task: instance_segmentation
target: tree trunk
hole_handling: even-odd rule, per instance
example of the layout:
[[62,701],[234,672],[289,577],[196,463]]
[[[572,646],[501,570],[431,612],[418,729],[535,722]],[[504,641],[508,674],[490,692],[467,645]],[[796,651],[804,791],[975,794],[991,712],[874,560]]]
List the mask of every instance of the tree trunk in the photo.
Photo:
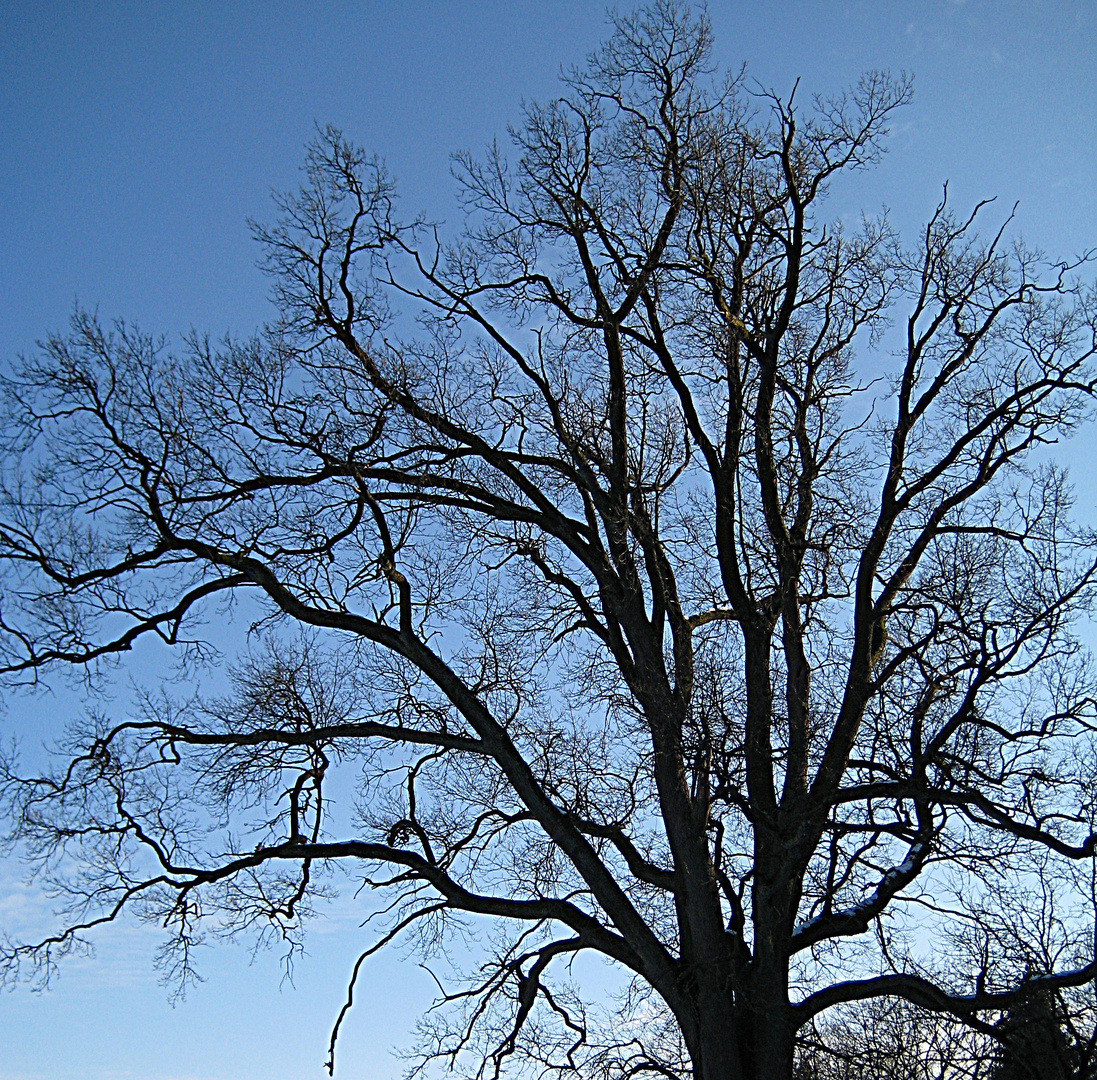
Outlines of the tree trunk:
[[792,1075],[794,1038],[788,1008],[760,1006],[752,1009],[745,1006],[733,1010],[726,996],[720,995],[723,1000],[705,1004],[702,997],[698,1020],[696,1045],[690,1047],[695,1080],[789,1080]]

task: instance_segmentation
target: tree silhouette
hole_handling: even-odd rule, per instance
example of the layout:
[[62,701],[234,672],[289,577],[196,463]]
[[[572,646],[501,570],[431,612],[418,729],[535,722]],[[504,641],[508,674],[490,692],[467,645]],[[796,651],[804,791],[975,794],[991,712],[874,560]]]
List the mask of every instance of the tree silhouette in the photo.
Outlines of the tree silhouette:
[[1049,994],[1037,994],[1007,1012],[999,1024],[1002,1037],[996,1064],[992,1074],[994,1080],[1070,1080],[1075,1074],[1072,1049],[1055,1008],[1055,1002]]
[[[109,331],[83,311],[7,379],[0,534],[0,658],[13,681],[72,664],[90,676],[145,638],[158,638],[190,664],[212,659],[201,628],[232,605],[252,633],[224,693],[150,689],[122,716],[106,705],[71,736],[53,772],[26,778],[12,761],[4,771],[12,833],[66,905],[56,935],[6,947],[7,972],[41,976],[90,929],[130,911],[170,930],[162,962],[185,982],[202,928],[297,941],[316,894],[348,878],[385,894],[390,921],[377,946],[404,934],[428,951],[472,935],[471,970],[422,1026],[422,1057],[460,1072],[788,1079],[797,1035],[842,1004],[898,998],[987,1033],[1005,1009],[1093,979],[1094,699],[1090,665],[1070,626],[1093,602],[1095,536],[1071,519],[1069,486],[1045,448],[1091,419],[1097,302],[1084,265],[1052,262],[998,230],[978,238],[984,206],[956,217],[943,197],[914,246],[904,246],[883,214],[851,224],[823,216],[831,186],[878,161],[891,115],[910,98],[908,81],[870,73],[851,91],[806,105],[713,72],[708,23],[670,0],[625,17],[552,103],[528,105],[509,160],[500,148],[455,162],[467,219],[459,234],[400,216],[383,166],[328,128],[309,149],[301,191],[281,197],[277,221],[259,228],[281,321],[246,342],[191,338],[179,353],[122,324]],[[584,951],[607,957],[628,983],[614,1007],[584,998],[569,963]],[[1043,898],[1045,969],[1025,967],[1014,948],[1033,889]]]

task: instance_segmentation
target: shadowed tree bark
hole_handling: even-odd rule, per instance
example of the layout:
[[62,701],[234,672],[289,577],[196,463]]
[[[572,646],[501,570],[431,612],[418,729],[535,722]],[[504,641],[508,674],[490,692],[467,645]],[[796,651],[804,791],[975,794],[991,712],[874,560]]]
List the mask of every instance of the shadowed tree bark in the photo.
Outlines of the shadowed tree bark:
[[[910,98],[909,83],[874,72],[845,94],[803,103],[713,72],[707,21],[661,0],[616,26],[553,102],[527,107],[512,150],[455,159],[467,221],[459,234],[400,217],[385,169],[329,128],[310,147],[301,191],[281,197],[277,221],[258,228],[282,319],[250,341],[190,340],[181,352],[82,312],[7,379],[0,534],[0,659],[13,682],[72,665],[91,673],[147,636],[201,660],[201,625],[238,597],[254,633],[221,696],[156,690],[73,731],[54,772],[35,777],[4,769],[11,832],[68,904],[55,937],[6,947],[7,972],[41,974],[90,929],[129,910],[170,930],[163,961],[184,981],[201,928],[296,939],[317,888],[334,888],[340,871],[389,895],[390,925],[378,943],[412,934],[427,951],[491,918],[474,969],[423,1029],[423,1058],[468,1073],[788,1080],[797,1038],[837,1005],[897,998],[983,1033],[1023,1001],[1095,978],[1093,673],[1071,627],[1094,599],[1094,534],[1071,519],[1069,486],[1045,448],[1091,419],[1097,306],[1084,261],[1057,264],[1007,237],[1008,221],[980,240],[984,205],[957,217],[943,197],[921,234],[905,245],[883,215],[850,223],[824,216],[831,186],[878,161],[891,115]],[[567,973],[580,952],[605,956],[630,982],[614,1010],[584,1000]],[[353,815],[332,802],[341,771],[357,784]]]
[[994,1080],[1069,1080],[1076,1075],[1073,1058],[1074,1051],[1049,995],[1038,995],[1010,1010],[999,1024],[1003,1033],[993,1074]]

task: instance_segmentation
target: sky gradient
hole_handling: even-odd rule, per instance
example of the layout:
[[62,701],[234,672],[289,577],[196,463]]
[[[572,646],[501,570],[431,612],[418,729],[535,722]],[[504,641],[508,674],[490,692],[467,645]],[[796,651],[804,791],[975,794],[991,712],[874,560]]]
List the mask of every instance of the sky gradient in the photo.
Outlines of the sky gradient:
[[[191,329],[246,336],[273,314],[246,220],[272,217],[270,191],[295,186],[303,148],[318,123],[340,125],[349,137],[387,159],[406,214],[457,221],[450,153],[481,147],[520,120],[520,102],[553,96],[560,67],[580,60],[606,33],[603,5],[572,0],[324,3],[47,3],[4,0],[0,19],[0,365],[9,363],[47,331],[62,328],[76,301],[173,339]],[[834,209],[845,216],[886,206],[908,239],[933,209],[946,179],[957,208],[997,195],[990,220],[998,221],[1018,199],[1020,228],[1029,241],[1063,257],[1097,246],[1097,4],[1093,0],[744,3],[711,2],[719,62],[783,93],[800,77],[804,94],[838,91],[871,67],[913,72],[916,96],[894,124],[890,153],[880,167],[836,192]],[[349,965],[370,934],[358,928],[361,910],[347,897],[317,929],[289,987],[276,957],[232,946],[210,950],[201,967],[208,980],[172,1009],[152,967],[156,935],[125,924],[99,936],[98,958],[71,962],[50,992],[0,994],[0,1079],[318,1080]],[[433,983],[416,964],[391,953],[370,963],[342,1037],[337,1078],[387,1080],[402,1073],[388,1047],[405,1042],[417,1011],[433,999]],[[63,696],[10,703],[0,731],[35,745],[60,733],[68,706]],[[0,929],[30,928],[42,915],[13,865],[0,863]],[[1085,513],[1093,513],[1093,471],[1078,468]]]

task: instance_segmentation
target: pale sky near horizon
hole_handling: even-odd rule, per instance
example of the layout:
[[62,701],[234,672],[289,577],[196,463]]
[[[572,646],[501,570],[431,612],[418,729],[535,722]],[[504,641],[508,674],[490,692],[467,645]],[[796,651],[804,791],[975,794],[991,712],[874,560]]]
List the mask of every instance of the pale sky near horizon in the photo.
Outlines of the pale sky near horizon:
[[[246,335],[272,315],[245,219],[271,216],[270,190],[291,188],[314,124],[331,122],[388,161],[408,213],[456,220],[448,156],[457,149],[478,149],[520,117],[520,102],[553,95],[560,66],[578,62],[605,34],[604,5],[573,0],[474,0],[338,3],[56,3],[6,0],[0,9],[0,364],[7,364],[49,330],[63,327],[75,301],[175,338],[190,329]],[[837,91],[870,67],[914,72],[916,97],[895,122],[889,157],[835,198],[842,213],[887,205],[908,238],[934,207],[946,178],[956,207],[995,195],[1002,215],[1019,199],[1019,226],[1030,241],[1064,257],[1097,246],[1097,1],[744,2],[711,1],[718,60],[786,93],[799,76],[804,93]],[[201,961],[206,981],[172,1009],[151,965],[157,940],[151,931],[124,924],[98,936],[98,958],[68,963],[51,991],[0,993],[0,1080],[318,1080],[349,967],[368,936],[353,900],[345,897],[317,927],[291,987],[281,985],[277,954],[250,958],[245,948],[220,946]],[[388,1047],[406,1042],[415,1014],[434,997],[430,977],[392,952],[370,963],[344,1031],[336,1076],[342,1080],[388,1080],[402,1073]],[[59,700],[41,699],[31,707],[12,701],[0,733],[36,743],[58,733],[65,719]],[[28,927],[42,916],[12,865],[0,862],[0,929]],[[1092,483],[1086,448],[1074,449],[1075,470]]]

